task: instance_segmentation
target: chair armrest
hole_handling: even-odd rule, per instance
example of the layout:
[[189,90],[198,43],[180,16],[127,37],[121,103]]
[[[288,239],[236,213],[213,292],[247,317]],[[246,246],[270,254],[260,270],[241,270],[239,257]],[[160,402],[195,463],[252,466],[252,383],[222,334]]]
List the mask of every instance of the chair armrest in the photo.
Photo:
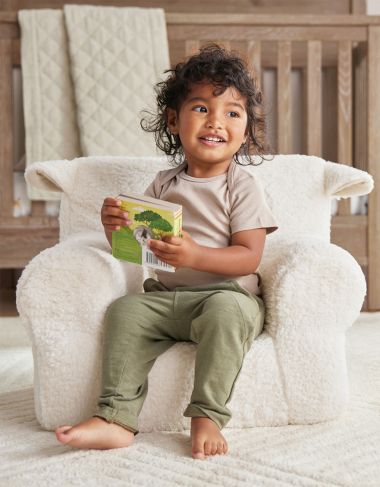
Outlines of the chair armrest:
[[347,251],[338,246],[322,240],[316,237],[302,237],[296,241],[278,240],[271,242],[267,247],[260,267],[263,295],[267,310],[266,317],[266,329],[275,339],[281,328],[299,330],[308,327],[307,333],[313,333],[310,327],[313,322],[316,332],[330,330],[328,331],[342,332],[349,328],[358,316],[366,293],[366,283],[364,275],[358,263]]
[[98,327],[107,308],[111,302],[124,294],[142,292],[142,285],[144,278],[149,277],[147,271],[143,267],[119,260],[113,257],[108,243],[103,233],[94,232],[80,235],[75,235],[56,245],[43,251],[30,261],[24,270],[17,286],[17,307],[24,324],[36,330],[40,325],[60,321],[61,326],[77,326],[80,321],[81,333]]
[[[323,418],[336,418],[347,406],[349,389],[347,372],[345,346],[345,332],[359,315],[366,290],[366,282],[360,267],[353,257],[344,249],[315,237],[303,237],[296,241],[283,241],[271,242],[266,251],[260,271],[262,276],[263,297],[266,305],[266,331],[272,336],[284,389],[288,402],[289,424],[318,422]],[[327,401],[328,397],[334,397],[334,401]]]
[[[109,245],[103,233],[96,232],[91,234],[73,236],[51,248],[44,250],[27,265],[19,281],[17,289],[17,305],[21,319],[31,339],[34,363],[34,391],[36,415],[39,422],[45,429],[54,429],[57,425],[56,418],[60,417],[60,412],[65,411],[64,423],[68,424],[88,417],[89,404],[94,404],[100,391],[102,346],[104,334],[104,316],[109,305],[117,298],[127,293],[142,292],[142,282],[147,273],[143,267],[118,260],[112,256]],[[79,392],[73,402],[73,386]]]

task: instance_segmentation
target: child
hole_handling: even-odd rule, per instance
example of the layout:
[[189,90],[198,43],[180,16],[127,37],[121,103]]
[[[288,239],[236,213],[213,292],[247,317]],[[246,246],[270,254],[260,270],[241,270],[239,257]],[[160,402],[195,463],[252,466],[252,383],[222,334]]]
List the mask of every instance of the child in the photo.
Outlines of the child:
[[[59,441],[80,448],[110,449],[129,446],[138,432],[137,419],[147,393],[147,376],[157,357],[178,341],[191,341],[197,343],[194,384],[191,400],[183,415],[191,418],[192,457],[203,459],[210,455],[225,454],[228,448],[221,431],[232,415],[226,405],[230,399],[245,356],[253,341],[262,331],[264,319],[264,305],[261,298],[257,270],[262,256],[266,235],[278,228],[266,201],[258,179],[238,166],[241,156],[250,163],[249,155],[252,147],[261,155],[264,147],[256,136],[264,121],[254,112],[261,102],[261,96],[241,59],[213,44],[203,49],[184,63],[177,65],[167,80],[157,85],[158,113],[149,125],[145,120],[144,129],[155,133],[157,145],[180,164],[173,169],[159,172],[144,194],[183,205],[183,238],[171,237],[163,241],[149,240],[149,247],[159,259],[176,267],[176,273],[157,271],[157,280],[149,279],[144,282],[145,293],[122,296],[107,309],[102,391],[95,416],[79,425],[58,427],[56,434]],[[105,198],[102,210],[102,221],[110,246],[113,231],[130,224],[128,214],[119,209],[118,199]]]

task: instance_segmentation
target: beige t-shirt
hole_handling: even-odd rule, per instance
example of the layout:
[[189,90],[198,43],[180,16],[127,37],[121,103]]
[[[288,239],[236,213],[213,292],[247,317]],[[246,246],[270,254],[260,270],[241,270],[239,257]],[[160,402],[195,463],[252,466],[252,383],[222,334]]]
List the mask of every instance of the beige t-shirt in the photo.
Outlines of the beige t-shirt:
[[[265,196],[260,181],[253,175],[243,169],[233,161],[226,173],[208,178],[198,178],[190,176],[186,173],[187,162],[176,168],[159,172],[145,192],[145,195],[182,205],[183,209],[183,229],[188,232],[195,242],[202,246],[217,248],[229,247],[231,240],[231,235],[236,232],[258,228],[267,228],[267,234],[275,231],[278,227],[277,223],[265,200]],[[260,294],[259,279],[257,274],[251,274],[244,276],[232,276],[200,271],[188,268],[179,268],[174,273],[157,270],[157,279],[169,289],[179,286],[192,286],[217,283],[232,279],[237,280],[240,285],[253,294]]]

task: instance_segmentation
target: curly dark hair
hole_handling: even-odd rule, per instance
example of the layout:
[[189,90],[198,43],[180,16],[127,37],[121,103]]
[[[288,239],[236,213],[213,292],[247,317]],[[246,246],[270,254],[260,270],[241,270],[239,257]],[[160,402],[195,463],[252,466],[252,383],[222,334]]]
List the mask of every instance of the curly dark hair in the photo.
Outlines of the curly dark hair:
[[141,120],[140,124],[143,130],[154,134],[157,147],[167,154],[176,165],[182,162],[184,158],[183,148],[179,136],[171,133],[167,124],[167,108],[172,108],[178,113],[183,102],[191,90],[191,84],[208,82],[215,86],[214,96],[219,96],[229,87],[235,87],[246,99],[247,123],[247,140],[234,156],[235,162],[245,165],[254,164],[250,156],[254,154],[261,156],[260,165],[269,148],[266,144],[265,132],[266,128],[262,94],[257,85],[256,81],[251,77],[243,60],[234,51],[230,52],[216,44],[210,44],[200,49],[198,53],[192,56],[185,62],[177,64],[174,69],[164,71],[170,74],[166,80],[158,83],[155,87],[157,106],[157,113],[143,112],[149,116]]

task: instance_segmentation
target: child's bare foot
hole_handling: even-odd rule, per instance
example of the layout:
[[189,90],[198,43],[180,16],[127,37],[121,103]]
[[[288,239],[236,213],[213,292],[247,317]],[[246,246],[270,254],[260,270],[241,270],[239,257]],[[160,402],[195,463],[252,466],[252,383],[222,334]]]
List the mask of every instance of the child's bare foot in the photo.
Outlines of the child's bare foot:
[[192,457],[196,459],[205,459],[208,455],[225,454],[228,450],[228,446],[226,441],[215,422],[206,417],[192,417],[191,422]]
[[69,426],[61,426],[54,431],[59,442],[78,448],[89,449],[105,449],[122,448],[131,445],[134,439],[134,433],[115,423],[109,423],[103,419],[98,417],[94,417],[73,427]]

